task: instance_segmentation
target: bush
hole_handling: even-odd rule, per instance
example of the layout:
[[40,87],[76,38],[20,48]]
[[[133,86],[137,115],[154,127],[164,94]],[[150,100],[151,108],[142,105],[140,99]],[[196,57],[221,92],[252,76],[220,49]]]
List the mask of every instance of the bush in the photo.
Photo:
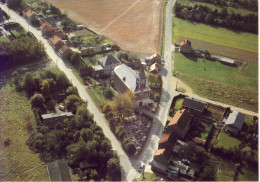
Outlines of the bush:
[[44,108],[44,101],[45,103],[44,98],[42,95],[43,94],[35,94],[35,95],[31,97],[30,101],[33,107],[39,108],[42,109]]
[[131,155],[135,154],[136,150],[136,147],[134,143],[132,142],[128,142],[130,143],[126,143],[123,147],[127,153],[129,153]]
[[116,129],[115,133],[117,137],[118,137],[122,140],[126,134],[126,130],[125,130],[124,126],[118,126]]

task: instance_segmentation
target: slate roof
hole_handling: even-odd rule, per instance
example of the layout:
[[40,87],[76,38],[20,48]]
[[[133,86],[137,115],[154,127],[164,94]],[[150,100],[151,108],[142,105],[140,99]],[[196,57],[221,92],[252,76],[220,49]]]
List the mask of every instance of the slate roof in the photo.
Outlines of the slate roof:
[[47,165],[49,177],[50,181],[72,181],[69,171],[68,164],[66,161],[55,161],[51,163],[50,163]]
[[184,98],[184,100],[182,104],[183,107],[194,110],[199,112],[203,112],[203,111],[205,107],[205,103],[198,100],[191,98],[186,98],[188,97]]
[[183,108],[183,109],[180,110],[175,113],[175,114],[167,126],[170,126],[177,125],[181,131],[185,129],[185,128],[189,123],[190,122],[192,117],[188,112],[187,110]]
[[92,66],[93,70],[95,71],[99,71],[103,70],[102,66],[100,65],[94,65],[96,66]]
[[131,68],[124,64],[117,66],[114,70],[114,74],[116,74],[123,82],[124,80],[124,84],[133,92],[135,92],[137,86],[136,81],[136,79],[139,79],[138,75],[134,72]]
[[229,116],[226,121],[226,125],[231,125],[235,127],[240,130],[241,130],[244,123],[245,118],[244,117],[241,113],[237,111],[233,111]]
[[64,113],[56,114],[55,113],[45,114],[41,115],[43,119],[46,119],[58,117],[65,116],[70,117],[68,116],[72,116],[74,115],[70,112],[62,112]]
[[104,66],[110,65],[117,64],[121,63],[117,58],[110,54],[107,56],[99,59],[100,63]]

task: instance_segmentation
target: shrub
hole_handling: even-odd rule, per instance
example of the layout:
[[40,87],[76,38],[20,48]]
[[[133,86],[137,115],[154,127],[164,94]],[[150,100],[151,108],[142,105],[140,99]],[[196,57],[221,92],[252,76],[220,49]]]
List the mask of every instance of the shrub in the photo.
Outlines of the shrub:
[[123,147],[127,153],[131,154],[131,155],[135,154],[136,150],[136,147],[134,143],[132,142],[128,142],[130,143],[126,143]]
[[122,140],[126,134],[126,130],[125,130],[124,126],[118,126],[116,129],[115,133],[117,137],[118,137]]

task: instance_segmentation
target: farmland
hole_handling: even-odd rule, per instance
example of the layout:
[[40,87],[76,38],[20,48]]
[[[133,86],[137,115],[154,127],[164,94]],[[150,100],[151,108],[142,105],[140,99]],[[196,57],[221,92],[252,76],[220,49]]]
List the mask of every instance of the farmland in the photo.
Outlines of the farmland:
[[[257,53],[258,49],[258,35],[250,33],[242,33],[244,32],[239,33],[223,28],[210,26],[205,24],[192,22],[174,17],[173,18],[173,43],[178,43],[179,37],[184,37],[207,42],[218,45],[223,46],[223,51],[226,47],[230,47],[240,49],[240,51],[244,51],[243,50],[252,52]],[[203,48],[207,49],[206,47]]]
[[1,153],[0,154],[0,166],[1,170],[0,175],[0,181],[47,181],[48,179],[46,164],[41,161],[38,155],[33,153],[26,145],[26,141],[30,133],[27,126],[31,125],[35,129],[35,120],[34,115],[31,109],[31,105],[25,96],[14,91],[14,89],[7,84],[7,85],[2,88],[0,92],[0,131],[1,135],[0,146]]
[[89,0],[85,1],[77,0],[47,0],[62,10],[67,12],[72,19],[84,25],[99,34],[103,35],[113,42],[119,45],[123,49],[135,52],[141,55],[149,55],[159,51],[160,41],[160,24],[163,4],[163,0],[131,0],[127,1],[113,0]]

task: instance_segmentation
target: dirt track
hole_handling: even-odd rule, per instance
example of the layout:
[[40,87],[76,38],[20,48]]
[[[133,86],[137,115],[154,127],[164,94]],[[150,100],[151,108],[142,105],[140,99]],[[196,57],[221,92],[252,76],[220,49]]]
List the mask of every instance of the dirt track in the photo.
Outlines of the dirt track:
[[124,49],[138,53],[142,55],[148,55],[159,52],[161,15],[162,13],[163,0],[83,0],[47,0],[64,11],[66,11],[71,18],[99,34],[105,35],[108,39],[117,44],[123,49]]

